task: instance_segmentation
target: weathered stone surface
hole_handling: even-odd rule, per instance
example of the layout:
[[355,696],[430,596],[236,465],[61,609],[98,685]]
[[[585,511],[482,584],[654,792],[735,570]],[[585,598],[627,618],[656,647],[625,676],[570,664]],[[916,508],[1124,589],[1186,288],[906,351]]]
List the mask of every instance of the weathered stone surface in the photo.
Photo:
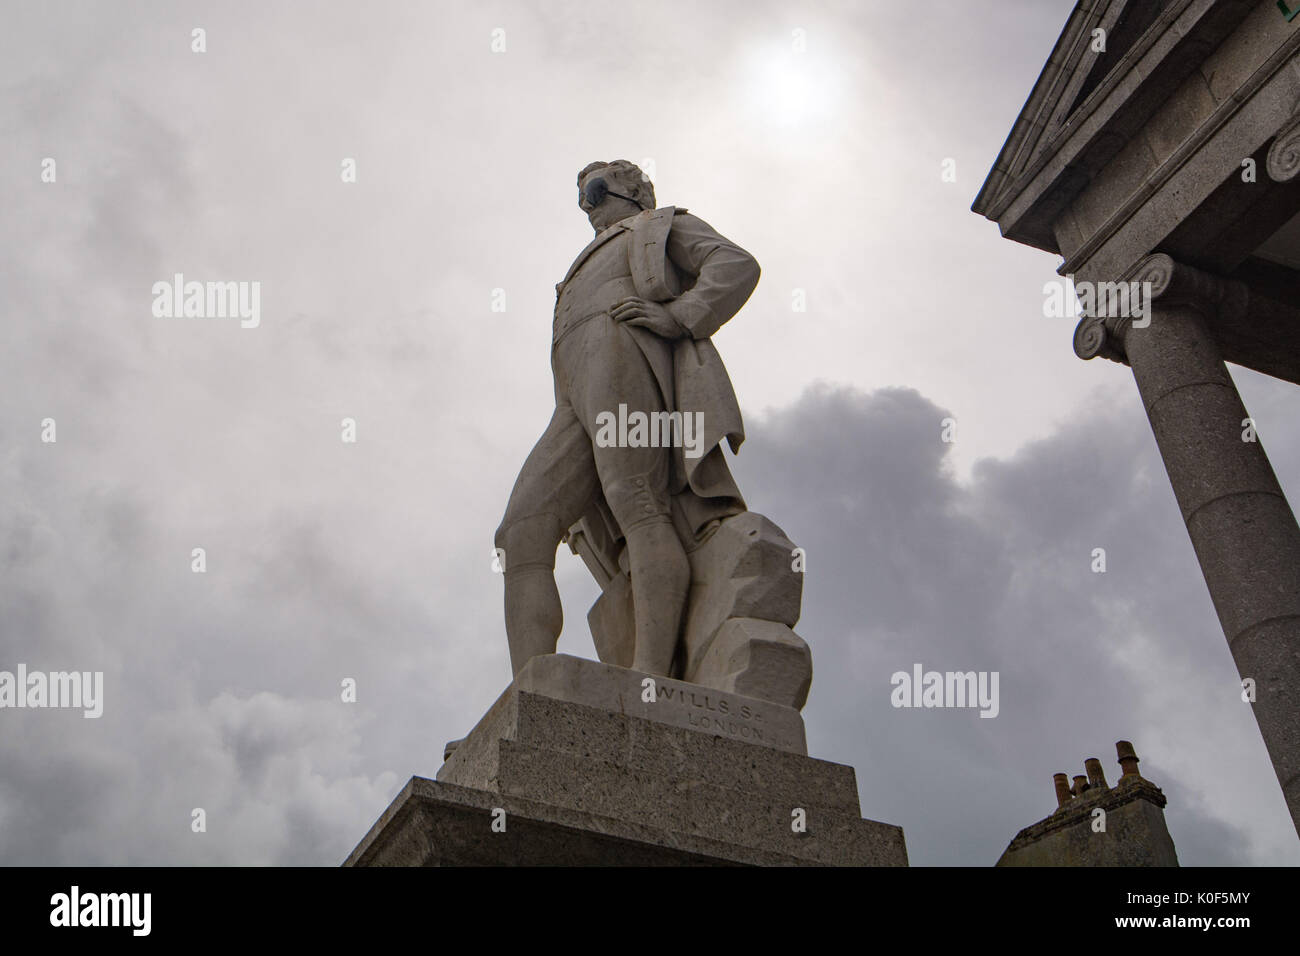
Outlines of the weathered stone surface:
[[[1126,351],[1201,568],[1240,675],[1256,682],[1257,698],[1267,693],[1268,705],[1252,707],[1296,827],[1300,831],[1300,695],[1296,694],[1300,655],[1300,528],[1268,461],[1261,442],[1241,440],[1247,413],[1218,352],[1210,326],[1195,304],[1183,304],[1175,291],[1155,298],[1151,326],[1126,337]],[[1199,287],[1227,285],[1176,262],[1170,266],[1175,276],[1188,275]]]
[[[586,737],[591,753],[612,753],[629,748],[641,728],[629,727],[629,719],[681,728],[695,735],[720,736],[754,745],[756,750],[773,749],[802,755],[808,753],[799,711],[767,701],[715,691],[665,678],[655,678],[655,704],[641,700],[646,674],[561,653],[533,658],[501,695],[438,773],[438,779],[470,786],[486,786],[484,774],[454,779],[446,774],[460,774],[459,767],[479,760],[483,746],[496,740],[522,740],[552,749],[565,749],[551,741],[566,734]],[[530,705],[533,698],[583,705],[579,708],[541,709]]]
[[[342,865],[351,867],[438,866],[764,866],[817,865],[817,861],[784,853],[727,843],[494,793],[465,789],[414,776]],[[505,831],[492,830],[493,810],[504,810]]]
[[1138,769],[1139,759],[1130,741],[1118,741],[1115,746],[1122,774],[1115,788],[1108,785],[1099,759],[1085,759],[1086,774],[1075,775],[1073,788],[1064,772],[1053,775],[1058,808],[1052,815],[1020,831],[998,861],[997,866],[1179,866],[1174,845],[1166,827],[1163,811],[1167,801],[1159,787],[1142,777]]
[[807,699],[812,677],[811,654],[806,643],[784,624],[750,618],[733,618],[724,622],[701,661],[694,677],[696,683],[801,709]]
[[[500,792],[668,830],[766,850],[775,850],[830,865],[889,865],[898,863],[902,848],[901,832],[896,827],[860,819],[856,799],[850,808],[826,806],[808,783],[778,797],[763,790],[743,790],[713,782],[720,777],[704,764],[679,775],[578,757],[501,741],[497,780]],[[807,821],[807,832],[792,831],[795,809],[801,810]]]
[[751,744],[747,742],[522,692],[508,697],[508,706],[494,708],[491,721],[480,722],[461,749],[437,772],[439,781],[483,789],[499,787],[502,740],[545,751],[636,770],[674,780],[707,780],[741,791],[764,794],[774,799],[793,800],[813,789],[821,803],[839,808],[857,808],[857,786],[852,768],[811,758],[789,759],[789,752]]
[[634,659],[635,643],[635,622],[631,582],[626,574],[620,573],[610,579],[588,613],[588,622],[599,661],[623,667],[631,667]]
[[699,732],[728,737],[799,754],[807,754],[802,717],[795,708],[730,692],[720,691],[662,677],[654,677],[654,702],[644,700],[646,674],[628,669],[558,654],[533,658],[502,697],[522,692],[585,705],[599,710],[690,729]]
[[[1068,808],[1020,832],[999,859],[997,866],[1179,866],[1176,851],[1165,822],[1159,789],[1144,781],[1136,785],[1119,786],[1076,799]],[[1093,811],[1097,806],[1105,810],[1105,831],[1093,830]]]
[[1260,67],[1264,66],[1271,55],[1285,44],[1294,27],[1278,14],[1276,4],[1258,4],[1250,11],[1237,29],[1216,49],[1210,52],[1200,66],[1200,72],[1218,102],[1229,101]]
[[1285,618],[1263,621],[1240,632],[1231,646],[1239,674],[1254,681],[1255,700],[1250,705],[1262,730],[1269,728],[1265,741],[1283,790],[1283,794],[1292,817],[1300,826],[1300,771],[1296,771],[1296,755],[1300,754],[1300,709],[1295,688],[1300,687],[1300,614]]
[[[795,570],[795,546],[775,524],[757,512],[745,512],[725,519],[703,544],[688,554],[691,567],[691,588],[676,665],[683,680],[708,687],[737,692],[799,708],[805,704],[812,677],[811,653],[806,643],[789,629],[799,620],[803,572]],[[605,579],[602,594],[589,611],[588,620],[600,661],[626,667],[632,665],[635,643],[635,625],[631,583],[624,572]],[[718,648],[713,647],[720,637],[726,638]],[[752,623],[732,625],[736,619]],[[747,641],[758,640],[751,649]]]
[[[853,768],[804,756],[801,718],[796,711],[768,702],[711,691],[708,710],[700,688],[658,678],[656,703],[641,701],[641,673],[556,654],[532,660],[439,770],[437,783],[414,779],[349,860],[358,865],[413,865],[413,861],[505,863],[506,840],[494,844],[481,808],[506,805],[509,816],[523,815],[522,829],[544,843],[545,852],[529,849],[533,862],[629,863],[635,860],[771,864],[802,862],[832,865],[906,865],[906,847],[899,827],[861,819]],[[719,717],[722,701],[750,726],[750,736],[724,734],[689,717]],[[798,747],[779,746],[793,738],[772,739],[767,728],[796,720]],[[578,849],[565,849],[557,842],[557,827],[570,835]],[[662,859],[649,848],[629,849],[628,841],[650,843],[664,850]],[[478,834],[484,841],[475,852],[466,834]],[[679,699],[677,687],[698,696]]]
[[[1208,120],[1217,105],[1208,81],[1199,71],[1194,71],[1184,82],[1161,106],[1152,116],[1144,130],[1141,139],[1149,149],[1154,165],[1165,161],[1200,127]],[[1131,184],[1128,193],[1113,188],[1113,195],[1127,196],[1140,186],[1141,180]]]
[[723,623],[732,618],[751,618],[777,622],[792,627],[798,620],[801,608],[803,573],[793,570],[795,546],[779,527],[762,515],[751,511],[726,519],[707,541],[689,555],[692,569],[692,588],[683,639],[684,663],[683,678],[693,682],[704,658]]
[[[1230,648],[1237,654],[1236,640],[1245,632],[1265,622],[1291,621],[1291,637],[1282,639],[1279,651],[1300,663],[1300,532],[1286,499],[1279,494],[1243,491],[1207,504],[1186,523],[1224,631],[1230,637]],[[1297,708],[1292,726],[1300,725],[1300,693],[1292,692]],[[1243,676],[1261,676],[1241,661]],[[1300,762],[1293,768],[1300,773]]]

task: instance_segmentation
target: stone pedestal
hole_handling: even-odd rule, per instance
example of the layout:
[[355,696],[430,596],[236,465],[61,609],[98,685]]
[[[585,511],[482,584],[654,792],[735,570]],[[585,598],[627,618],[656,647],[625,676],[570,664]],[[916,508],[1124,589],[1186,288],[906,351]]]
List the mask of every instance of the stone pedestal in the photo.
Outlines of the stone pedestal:
[[350,865],[907,865],[902,829],[861,818],[853,768],[807,757],[802,718],[792,707],[672,680],[655,677],[652,703],[640,672],[565,655],[533,658],[431,780],[414,777],[345,862]]

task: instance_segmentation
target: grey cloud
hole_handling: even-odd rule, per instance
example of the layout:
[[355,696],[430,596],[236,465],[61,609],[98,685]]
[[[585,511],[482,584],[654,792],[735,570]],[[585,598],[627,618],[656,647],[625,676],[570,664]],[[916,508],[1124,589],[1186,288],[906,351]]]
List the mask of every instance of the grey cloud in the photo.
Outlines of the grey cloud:
[[[948,413],[916,392],[819,389],[750,426],[762,439],[742,450],[736,469],[755,509],[768,512],[809,553],[804,615],[797,629],[814,647],[815,678],[807,715],[812,753],[857,766],[866,815],[904,825],[914,863],[990,864],[1018,830],[1053,810],[1052,772],[1080,773],[1084,757],[1099,756],[1115,778],[1113,741],[1131,738],[1154,766],[1171,769],[1166,788],[1175,843],[1181,824],[1190,837],[1182,861],[1193,864],[1267,859],[1269,842],[1284,840],[1289,824],[1253,720],[1238,701],[1235,673],[1147,428],[1125,405],[1096,400],[1087,415],[1006,460],[983,460],[968,483],[957,482],[944,466],[939,422]],[[999,671],[1002,713],[990,721],[968,712],[893,709],[889,702],[890,674],[919,662],[929,669]],[[1245,807],[1224,776],[1247,780],[1260,794]],[[1097,575],[1089,569],[1093,546],[1107,548],[1108,571]],[[1156,470],[1156,482],[1136,479],[1143,470]]]

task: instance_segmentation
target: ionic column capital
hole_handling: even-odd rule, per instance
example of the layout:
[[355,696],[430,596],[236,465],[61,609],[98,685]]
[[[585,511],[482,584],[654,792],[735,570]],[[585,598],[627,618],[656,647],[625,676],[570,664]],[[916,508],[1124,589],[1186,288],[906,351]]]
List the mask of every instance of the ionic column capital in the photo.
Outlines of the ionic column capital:
[[1077,357],[1084,360],[1089,360],[1098,356],[1127,365],[1127,360],[1118,337],[1108,330],[1104,320],[1095,316],[1084,316],[1079,320],[1073,335],[1073,348]]
[[1248,287],[1243,283],[1213,274],[1177,261],[1166,254],[1158,253],[1145,257],[1129,274],[1126,281],[1150,284],[1150,298],[1152,302],[1159,300],[1161,305],[1183,305],[1196,309],[1208,317],[1223,313],[1237,317],[1245,311],[1249,298]]
[[1279,132],[1268,152],[1266,160],[1266,170],[1271,179],[1279,183],[1286,183],[1300,175],[1300,113],[1297,113]]
[[1241,282],[1220,277],[1177,261],[1165,253],[1156,253],[1143,258],[1121,281],[1135,291],[1128,297],[1131,306],[1135,298],[1139,306],[1128,310],[1129,314],[1084,316],[1077,325],[1073,339],[1074,351],[1079,358],[1087,360],[1099,356],[1128,365],[1125,343],[1128,336],[1150,325],[1156,301],[1163,307],[1181,307],[1193,309],[1209,319],[1222,313],[1237,317],[1245,312],[1249,299],[1248,288]]

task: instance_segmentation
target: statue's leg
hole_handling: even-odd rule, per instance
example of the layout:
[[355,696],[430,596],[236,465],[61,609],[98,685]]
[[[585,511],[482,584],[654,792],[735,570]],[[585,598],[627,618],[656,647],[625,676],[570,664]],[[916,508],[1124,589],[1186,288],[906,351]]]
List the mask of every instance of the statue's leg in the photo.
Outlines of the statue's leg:
[[[603,481],[606,500],[624,534],[628,552],[636,634],[633,667],[648,674],[669,675],[680,631],[690,584],[690,565],[669,513],[667,449],[618,448],[596,449],[596,462]],[[628,468],[639,468],[629,475]]]
[[505,619],[512,669],[516,675],[533,656],[554,653],[563,622],[562,606],[554,578],[555,552],[566,529],[580,517],[599,487],[589,439],[569,404],[559,404],[546,431],[529,455],[517,479],[502,522],[495,536],[495,546],[504,552]]
[[661,519],[638,526],[627,534],[636,627],[636,638],[633,668],[647,673],[668,676],[673,662],[690,584],[690,567],[677,533],[666,515]]
[[[690,565],[671,518],[669,489],[671,448],[646,446],[628,441],[622,447],[595,442],[592,450],[604,497],[627,542],[636,633],[633,667],[649,674],[669,675],[680,633],[690,584]],[[625,403],[629,414],[642,413],[649,416],[666,410],[659,385],[642,351],[629,332],[611,322],[592,322],[588,333],[599,361],[588,362],[588,373],[572,395],[574,406],[594,437],[600,433],[595,425],[600,412],[614,413]],[[667,343],[659,340],[653,343],[667,349]]]
[[504,599],[505,624],[513,674],[517,674],[533,656],[554,653],[563,623],[562,607],[553,572],[555,551],[561,536],[558,519],[552,513],[528,517],[512,524],[496,537],[497,547],[504,549],[506,556]]

